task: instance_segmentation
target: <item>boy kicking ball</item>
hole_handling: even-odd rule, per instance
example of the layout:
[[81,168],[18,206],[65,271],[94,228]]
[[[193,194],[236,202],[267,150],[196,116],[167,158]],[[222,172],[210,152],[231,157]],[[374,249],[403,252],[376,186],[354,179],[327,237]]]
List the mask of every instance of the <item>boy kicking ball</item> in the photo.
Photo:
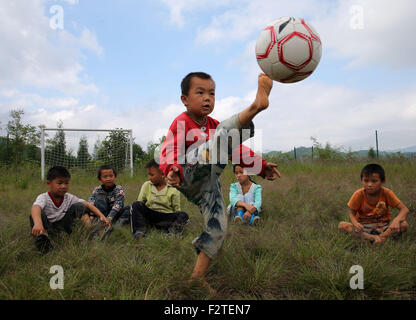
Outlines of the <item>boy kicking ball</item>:
[[[252,121],[257,114],[269,107],[269,97],[273,84],[272,79],[261,73],[258,78],[258,89],[256,97],[253,103],[241,112],[220,123],[216,120],[208,116],[214,109],[215,101],[215,84],[210,75],[200,72],[188,74],[182,81],[181,86],[182,92],[181,99],[187,110],[177,117],[170,127],[167,137],[163,143],[160,156],[160,168],[168,179],[168,183],[177,188],[185,195],[187,199],[197,205],[204,216],[205,230],[192,242],[198,255],[191,277],[191,282],[198,281],[212,293],[216,293],[205,280],[205,275],[212,260],[222,245],[227,227],[226,207],[221,192],[219,178],[231,156],[235,160],[236,154],[240,161],[240,165],[269,180],[275,180],[280,174],[276,164],[267,162],[241,143],[254,135],[254,125]],[[232,139],[232,143],[222,143],[231,140],[229,137],[237,132],[239,139]],[[250,130],[250,136],[243,134],[243,130]],[[225,157],[227,161],[219,161]],[[215,157],[216,153],[220,159]]]
[[[345,222],[340,222],[338,228],[341,231],[353,234],[359,236],[364,240],[368,240],[375,244],[383,244],[389,236],[398,236],[407,230],[409,225],[406,221],[409,210],[396,196],[393,191],[383,186],[385,182],[385,171],[379,164],[369,164],[362,169],[361,174],[361,179],[363,187],[355,192],[348,203],[349,211],[349,215],[351,223]],[[398,215],[390,223],[390,207],[399,209]]]

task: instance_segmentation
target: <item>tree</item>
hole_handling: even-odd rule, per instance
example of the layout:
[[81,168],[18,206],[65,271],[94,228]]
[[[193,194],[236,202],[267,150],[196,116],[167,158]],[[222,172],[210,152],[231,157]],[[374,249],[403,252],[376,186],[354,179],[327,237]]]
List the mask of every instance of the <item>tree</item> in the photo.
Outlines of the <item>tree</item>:
[[100,159],[103,159],[105,163],[113,166],[118,171],[122,170],[126,166],[128,158],[127,158],[129,150],[128,149],[128,133],[118,128],[117,130],[111,131],[102,143],[102,147],[97,150],[97,154],[101,156]]
[[48,161],[48,165],[56,165],[65,166],[67,165],[66,146],[65,134],[63,130],[63,122],[59,121],[57,124],[58,129],[62,129],[57,131],[54,137],[46,140],[47,146],[45,152],[45,157]]
[[7,129],[10,141],[11,152],[10,153],[10,158],[14,163],[19,163],[27,159],[32,159],[36,158],[39,154],[38,150],[38,146],[40,143],[40,130],[37,130],[35,126],[28,124],[26,125],[22,123],[22,117],[24,114],[24,110],[18,109],[20,110],[11,110],[10,115],[12,119],[9,122],[8,120]]
[[331,160],[336,160],[342,158],[342,156],[339,151],[339,149],[333,148],[328,141],[325,146],[324,148],[321,143],[319,143],[317,138],[313,137],[311,137],[312,143],[313,141],[314,152],[317,151],[318,157],[319,159],[324,161]]
[[371,159],[375,159],[376,157],[376,153],[373,147],[371,147],[368,152],[368,158]]
[[158,148],[160,153],[160,148],[162,144],[165,139],[165,136],[164,136],[160,138],[159,142],[153,143],[154,142],[149,142],[147,146],[147,153],[146,151],[145,161],[149,161],[150,159],[154,158],[155,153]]
[[86,137],[84,136],[82,136],[80,140],[77,155],[77,166],[84,169],[88,167],[88,163],[91,159],[91,157],[88,151],[88,142]]
[[133,161],[136,162],[140,162],[145,158],[146,154],[146,153],[139,144],[134,143],[133,146]]
[[102,159],[102,154],[104,153],[104,149],[103,146],[102,141],[98,138],[95,143],[94,146],[92,157],[94,161],[99,160],[101,157]]

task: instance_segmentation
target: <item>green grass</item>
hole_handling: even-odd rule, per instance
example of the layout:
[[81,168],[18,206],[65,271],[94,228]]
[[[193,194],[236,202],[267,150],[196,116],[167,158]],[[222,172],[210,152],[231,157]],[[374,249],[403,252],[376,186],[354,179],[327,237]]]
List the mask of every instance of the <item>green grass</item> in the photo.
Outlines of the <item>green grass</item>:
[[[388,240],[383,247],[375,247],[337,232],[338,221],[348,219],[346,204],[353,192],[361,186],[359,176],[363,163],[293,163],[280,166],[282,178],[274,183],[256,178],[263,186],[263,201],[262,224],[256,227],[236,225],[230,222],[225,242],[219,254],[210,267],[206,279],[218,292],[214,299],[416,299],[416,237],[414,212],[416,208],[416,165],[408,162],[383,163],[387,174],[387,185],[411,210],[408,220],[410,227],[400,240]],[[105,241],[88,240],[88,232],[79,223],[71,235],[62,234],[54,240],[55,250],[44,256],[37,252],[30,236],[29,213],[35,197],[46,190],[45,184],[39,179],[39,168],[25,167],[20,169],[0,168],[0,289],[0,299],[211,299],[206,290],[186,285],[197,257],[191,243],[203,229],[203,219],[196,206],[182,199],[183,209],[189,213],[191,222],[182,236],[165,238],[159,230],[151,230],[145,239],[134,241],[127,227],[115,230]],[[143,170],[136,170],[134,178],[121,174],[116,180],[126,188],[128,205],[136,199],[141,185],[146,178]],[[74,175],[71,181],[70,192],[86,200],[97,183],[96,177]],[[55,264],[64,268],[64,290],[51,290],[48,283],[53,275],[48,271]],[[364,269],[364,290],[352,290],[349,286],[352,265],[361,265]],[[223,196],[228,203],[228,185],[235,180],[228,166],[222,177]],[[393,218],[398,210],[393,210]]]

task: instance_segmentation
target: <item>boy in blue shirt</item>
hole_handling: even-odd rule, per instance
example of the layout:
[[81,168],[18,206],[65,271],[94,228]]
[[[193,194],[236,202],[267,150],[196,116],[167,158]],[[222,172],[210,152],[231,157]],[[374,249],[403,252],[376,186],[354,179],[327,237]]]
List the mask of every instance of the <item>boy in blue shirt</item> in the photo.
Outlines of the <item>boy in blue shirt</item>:
[[117,221],[121,224],[125,224],[129,222],[130,210],[130,206],[124,206],[125,196],[125,192],[122,186],[115,183],[117,175],[115,168],[109,165],[102,165],[98,170],[98,178],[102,184],[94,189],[92,194],[88,200],[88,202],[92,204],[96,207],[110,220],[112,224]]

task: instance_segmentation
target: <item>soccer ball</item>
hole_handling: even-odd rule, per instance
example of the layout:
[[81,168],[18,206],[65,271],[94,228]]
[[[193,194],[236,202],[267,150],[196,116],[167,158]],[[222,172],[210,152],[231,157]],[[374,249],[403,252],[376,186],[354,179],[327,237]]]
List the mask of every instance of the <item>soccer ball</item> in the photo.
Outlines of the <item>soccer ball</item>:
[[322,52],[322,45],[318,34],[314,28],[302,18],[283,17],[268,25],[260,34],[257,40],[256,47],[256,56],[258,64],[265,74],[274,80],[284,83],[291,83],[300,81],[310,76],[319,63]]

